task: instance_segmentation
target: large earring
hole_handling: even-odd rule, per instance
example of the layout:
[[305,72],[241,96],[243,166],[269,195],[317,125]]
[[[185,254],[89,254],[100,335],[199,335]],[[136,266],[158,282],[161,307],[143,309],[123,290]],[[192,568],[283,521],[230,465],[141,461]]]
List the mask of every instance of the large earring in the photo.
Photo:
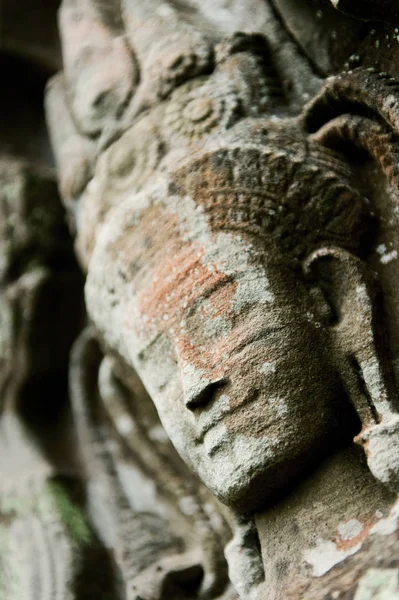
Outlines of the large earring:
[[375,478],[395,491],[399,491],[399,413],[397,409],[397,392],[395,388],[393,373],[389,359],[386,355],[386,344],[377,320],[380,313],[378,287],[375,276],[362,261],[343,249],[334,247],[317,249],[305,260],[304,269],[306,276],[316,280],[336,316],[335,320],[329,327],[336,362],[349,396],[362,424],[362,429],[353,440],[364,449],[368,465]]

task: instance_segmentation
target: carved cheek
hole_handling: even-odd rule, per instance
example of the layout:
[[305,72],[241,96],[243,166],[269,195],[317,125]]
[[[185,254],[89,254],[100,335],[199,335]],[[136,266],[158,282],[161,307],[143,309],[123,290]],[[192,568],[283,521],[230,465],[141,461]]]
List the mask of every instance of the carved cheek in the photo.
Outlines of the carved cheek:
[[277,336],[266,332],[264,340],[247,346],[242,352],[232,358],[230,362],[230,368],[235,374],[234,382],[229,393],[230,404],[232,411],[227,417],[225,423],[227,429],[231,434],[249,436],[253,438],[260,438],[265,436],[278,439],[281,427],[286,427],[285,422],[290,411],[290,404],[292,400],[290,372],[287,355],[291,356],[289,349],[282,347]]

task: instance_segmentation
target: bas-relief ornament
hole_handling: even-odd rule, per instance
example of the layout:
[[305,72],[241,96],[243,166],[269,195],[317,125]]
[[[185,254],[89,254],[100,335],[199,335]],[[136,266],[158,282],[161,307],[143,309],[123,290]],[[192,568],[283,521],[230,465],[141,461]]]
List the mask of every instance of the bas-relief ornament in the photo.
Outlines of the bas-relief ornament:
[[[384,324],[378,279],[365,260],[373,245],[374,211],[358,183],[354,156],[373,158],[390,184],[393,197],[397,194],[398,83],[387,74],[363,67],[322,81],[309,77],[308,88],[315,97],[304,105],[309,93],[286,83],[293,76],[291,42],[271,16],[261,35],[236,33],[217,42],[189,26],[168,3],[123,2],[122,18],[131,52],[142,76],[122,112],[113,105],[97,138],[87,138],[81,125],[95,109],[85,104],[86,116],[73,111],[71,83],[61,76],[53,80],[47,92],[47,112],[65,200],[76,229],[76,249],[87,274],[85,305],[106,358],[98,371],[99,391],[95,393],[136,463],[154,464],[153,475],[162,495],[174,480],[172,497],[185,496],[181,466],[173,467],[173,451],[156,441],[151,455],[149,426],[138,410],[132,388],[143,385],[154,403],[165,430],[184,461],[228,510],[234,534],[226,549],[230,577],[241,598],[318,597],[316,578],[340,572],[346,590],[353,589],[381,546],[381,534],[393,535],[399,464],[399,424],[397,394]],[[198,537],[205,577],[198,597],[222,597],[223,563],[215,570],[218,532],[207,518],[208,535]],[[72,160],[90,165],[83,178],[65,177]],[[107,404],[107,373],[128,396],[122,403],[115,392]],[[132,586],[146,586],[148,565],[134,572]],[[93,387],[85,391],[84,380],[77,415],[92,401]],[[299,78],[309,67],[304,57],[294,56]],[[173,544],[173,534],[166,547],[178,561],[186,555]],[[348,571],[338,569],[355,555],[363,557]],[[285,41],[288,55],[274,50],[276,38]],[[83,435],[80,441],[89,454],[93,441]],[[75,361],[84,376],[84,350]],[[193,488],[194,505],[206,491]],[[95,461],[87,458],[89,483]],[[111,88],[120,89],[116,80],[104,79]],[[142,438],[131,434],[144,425]],[[397,540],[391,540],[393,551],[398,552]],[[129,509],[121,521],[129,523]]]
[[[1,255],[0,274],[1,337],[0,342],[0,378],[1,400],[0,435],[0,596],[6,600],[87,597],[91,594],[103,599],[115,593],[115,573],[109,555],[94,533],[85,516],[77,461],[71,446],[65,403],[69,349],[76,335],[82,310],[81,279],[74,257],[52,169],[4,152],[0,155],[0,207],[1,217],[0,240]],[[101,574],[97,582],[90,580],[94,565]]]

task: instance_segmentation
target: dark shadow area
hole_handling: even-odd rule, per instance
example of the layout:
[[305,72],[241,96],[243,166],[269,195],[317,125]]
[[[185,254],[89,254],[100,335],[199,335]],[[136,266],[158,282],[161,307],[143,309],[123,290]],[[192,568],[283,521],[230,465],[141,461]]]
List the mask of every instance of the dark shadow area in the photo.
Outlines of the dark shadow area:
[[0,144],[1,150],[9,155],[18,156],[32,162],[53,165],[53,160],[46,129],[43,107],[43,94],[45,85],[52,72],[32,62],[10,54],[4,53],[0,55],[2,74],[2,93],[0,97],[0,112],[2,116],[0,131]]

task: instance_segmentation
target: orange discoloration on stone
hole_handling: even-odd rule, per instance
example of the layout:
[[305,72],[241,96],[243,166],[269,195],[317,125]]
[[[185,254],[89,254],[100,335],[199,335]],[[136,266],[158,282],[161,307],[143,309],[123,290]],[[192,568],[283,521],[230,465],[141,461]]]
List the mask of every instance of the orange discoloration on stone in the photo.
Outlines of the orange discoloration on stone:
[[354,536],[349,539],[345,540],[338,534],[333,540],[338,550],[347,550],[352,548],[363,542],[368,536],[372,528],[378,520],[375,515],[371,515],[369,518],[365,518],[361,523],[363,527],[359,534]]
[[[179,255],[182,244],[176,217],[173,213],[163,210],[159,205],[150,204],[143,212],[140,218],[140,223],[138,227],[138,220],[134,213],[124,217],[123,230],[115,243],[109,246],[109,253],[116,262],[122,256],[124,264],[125,274],[130,280],[134,277],[134,290],[140,294],[147,285],[147,281],[153,282],[152,273],[155,265],[162,264],[165,258],[165,249],[167,249],[167,255]],[[162,221],[162,229],[158,228]]]
[[228,282],[229,277],[215,269],[211,271],[201,263],[205,250],[199,250],[193,245],[185,245],[177,254],[164,257],[160,266],[151,271],[150,283],[140,295],[140,306],[144,314],[150,319],[159,322],[167,313],[169,324],[176,324],[183,318],[185,313],[192,309],[197,302],[203,300],[215,290]]

